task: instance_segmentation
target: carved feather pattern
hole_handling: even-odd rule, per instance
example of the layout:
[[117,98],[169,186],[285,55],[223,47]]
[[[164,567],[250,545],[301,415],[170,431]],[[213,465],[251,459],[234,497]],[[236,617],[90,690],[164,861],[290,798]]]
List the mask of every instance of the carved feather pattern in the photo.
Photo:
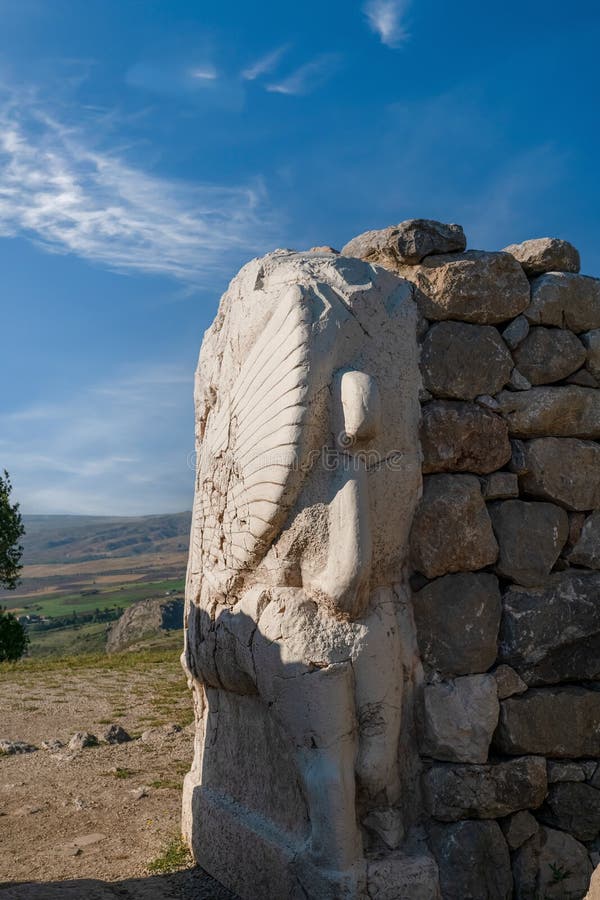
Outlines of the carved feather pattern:
[[307,407],[310,318],[308,309],[297,290],[290,290],[283,298],[243,363],[228,396],[219,396],[215,407],[209,412],[202,442],[197,477],[193,527],[195,567],[216,587],[224,591],[232,577],[256,565],[268,549],[296,496],[300,484],[301,440]]

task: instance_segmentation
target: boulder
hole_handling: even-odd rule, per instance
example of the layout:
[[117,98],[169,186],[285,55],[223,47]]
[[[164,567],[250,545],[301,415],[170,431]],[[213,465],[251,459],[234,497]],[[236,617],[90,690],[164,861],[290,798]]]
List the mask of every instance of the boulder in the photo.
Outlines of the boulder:
[[5,739],[0,739],[0,755],[11,755],[24,754],[34,752],[38,749],[36,746],[23,741],[16,741]]
[[94,747],[98,745],[98,740],[96,736],[88,732],[82,731],[74,734],[69,740],[68,747],[70,750],[77,751],[90,747]]
[[519,496],[518,476],[514,473],[508,472],[494,472],[482,480],[482,490],[483,496],[486,501],[515,498]]
[[51,753],[55,753],[60,752],[64,748],[64,744],[61,740],[57,739],[50,739],[41,742],[41,748]]
[[565,438],[541,438],[522,443],[517,449],[523,453],[513,453],[513,464],[519,472],[521,490],[528,494],[555,502],[571,511],[585,511],[600,507],[600,447],[597,443]]
[[595,379],[600,379],[600,328],[583,333],[581,336],[581,340],[586,351],[586,366],[588,371]]
[[527,502],[515,499],[490,504],[489,509],[493,529],[499,545],[499,555],[496,565],[496,571],[500,575],[522,585],[533,586],[543,583],[554,565],[567,539],[569,527],[568,516],[564,509],[551,503],[535,502]]
[[354,238],[343,247],[341,253],[345,256],[357,257],[395,270],[401,264],[415,265],[431,254],[442,254],[465,251],[466,239],[461,225],[446,224],[431,220],[421,219],[412,219],[380,230],[367,231]]
[[423,496],[413,522],[411,537],[411,554],[415,569],[428,578],[434,578],[448,573],[481,569],[495,562],[498,554],[498,546],[495,538],[478,479],[471,475],[439,475],[429,475],[424,480]]
[[527,683],[535,685],[600,678],[600,572],[582,572],[574,569],[551,575],[544,587],[528,589],[513,586],[503,597],[503,611],[501,624],[499,654],[501,659],[514,668]]
[[513,870],[516,900],[580,900],[587,889],[592,869],[586,848],[569,834],[546,827],[542,827],[516,851],[513,857]]
[[575,761],[564,761],[549,760],[547,765],[548,783],[551,784],[566,782],[582,782],[586,781],[586,773],[582,765]]
[[442,821],[457,821],[463,819],[490,819],[506,816],[519,810],[539,807],[543,802],[547,792],[546,761],[543,757],[529,756],[492,765],[461,765],[437,764],[428,769],[423,776],[423,790],[426,807],[433,817]]
[[512,852],[517,849],[537,832],[539,827],[535,818],[526,810],[520,810],[500,821],[500,825],[509,848]]
[[531,324],[553,326],[568,329],[576,333],[592,330],[600,327],[600,280],[575,274],[556,272],[542,275],[534,280],[531,285],[531,303],[524,312]]
[[600,383],[596,377],[586,368],[582,368],[566,378],[566,384],[572,384],[584,387],[589,387],[596,388],[600,387]]
[[479,395],[493,395],[499,392],[509,380],[513,367],[513,360],[497,329],[491,326],[470,324],[452,321],[437,323],[429,329],[423,342],[421,358],[421,367],[424,385],[434,396],[453,399],[472,400]]
[[498,697],[501,700],[514,695],[524,693],[528,688],[528,686],[513,668],[505,664],[501,664],[493,670],[492,674],[496,681]]
[[127,732],[123,727],[117,724],[112,724],[104,731],[102,737],[104,741],[110,744],[119,744],[128,742],[132,740],[131,736]]
[[502,467],[512,457],[507,425],[501,417],[473,403],[448,400],[435,400],[423,407],[420,437],[423,456],[423,473],[446,472],[467,472],[486,474]]
[[439,884],[438,868],[434,859],[425,852],[417,855],[404,855],[370,860],[367,868],[368,896],[380,900],[442,900]]
[[126,609],[122,616],[112,625],[108,634],[106,649],[109,653],[123,650],[130,646],[151,636],[183,628],[184,601],[180,598],[157,598],[139,601]]
[[428,584],[413,596],[413,608],[420,654],[425,666],[438,672],[444,677],[451,677],[485,672],[495,661],[497,654],[497,641],[502,605],[498,582],[495,576],[485,573],[458,573],[444,576]]
[[559,272],[578,273],[580,269],[580,258],[578,250],[569,242],[555,238],[540,238],[527,240],[518,244],[513,244],[504,248],[504,252],[510,253],[521,265],[528,276],[532,276],[550,272]]
[[532,385],[541,385],[562,380],[580,368],[586,360],[586,349],[577,336],[568,330],[538,326],[531,328],[528,335],[512,353],[517,367]]
[[519,264],[507,253],[474,251],[458,254],[429,256],[418,266],[398,266],[396,270],[401,276],[413,282],[417,289],[415,298],[421,314],[431,320],[459,320],[481,325],[491,325],[505,321],[521,314],[530,303],[530,289],[528,281]]
[[508,900],[512,897],[513,885],[508,847],[498,824],[494,821],[467,821],[444,825],[432,824],[429,829],[429,842],[438,865],[443,900]]
[[524,695],[509,698],[501,702],[499,726],[494,737],[494,744],[500,751],[509,755],[544,755],[552,758],[595,757],[600,756],[600,692],[574,686],[561,686],[529,689]]
[[494,676],[484,674],[461,677],[451,681],[424,687],[423,705],[422,754],[443,761],[474,763],[486,763],[489,748],[498,720],[499,706]]
[[530,329],[529,323],[527,319],[524,315],[518,315],[502,332],[502,337],[509,349],[514,350],[524,341],[528,334]]
[[507,389],[514,391],[529,391],[533,385],[531,383],[516,367],[512,369],[509,380],[507,384]]
[[575,782],[550,784],[547,800],[537,813],[539,820],[545,824],[569,833],[581,841],[593,841],[600,833],[600,791],[585,783]]
[[595,511],[586,519],[580,535],[568,557],[570,563],[575,565],[584,566],[596,570],[600,570],[600,511]]
[[500,413],[507,420],[511,436],[526,438],[552,436],[596,439],[600,437],[600,391],[575,385],[536,387],[526,392],[502,391],[497,398],[500,405]]

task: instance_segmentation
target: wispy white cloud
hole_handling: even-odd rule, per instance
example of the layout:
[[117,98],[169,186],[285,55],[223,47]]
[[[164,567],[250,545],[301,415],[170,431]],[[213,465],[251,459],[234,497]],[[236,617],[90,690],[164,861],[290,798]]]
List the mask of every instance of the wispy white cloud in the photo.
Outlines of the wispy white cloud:
[[331,53],[319,55],[320,56],[302,65],[281,81],[267,85],[267,91],[289,95],[300,95],[310,93],[323,83],[334,71],[339,63],[339,55]]
[[115,514],[129,515],[174,511],[191,507],[193,472],[188,454],[193,448],[192,373],[175,364],[140,366],[112,380],[75,391],[66,401],[27,408],[0,416],[0,453],[2,464],[10,471],[18,498],[24,511],[30,513]]
[[191,183],[165,178],[136,167],[117,153],[99,147],[86,134],[52,114],[33,92],[11,90],[0,86],[0,236],[27,236],[50,252],[74,254],[117,270],[166,275],[195,283],[211,272],[222,272],[233,259],[263,250],[272,240],[273,219],[267,208],[265,193],[261,183],[233,186],[197,182]]
[[404,20],[410,0],[368,0],[364,7],[364,11],[372,30],[379,36],[382,43],[392,48],[398,47],[406,41],[408,36]]
[[256,79],[260,76],[273,71],[281,59],[288,49],[288,45],[286,44],[261,57],[247,68],[243,70],[241,74],[243,79],[251,81]]
[[190,70],[190,74],[192,78],[202,80],[216,80],[218,77],[217,69],[211,64],[197,67]]

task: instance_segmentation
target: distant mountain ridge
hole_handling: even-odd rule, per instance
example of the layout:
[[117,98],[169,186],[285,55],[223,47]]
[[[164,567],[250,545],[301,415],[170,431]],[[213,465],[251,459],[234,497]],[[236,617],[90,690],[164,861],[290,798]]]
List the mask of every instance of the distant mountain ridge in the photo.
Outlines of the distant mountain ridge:
[[60,564],[133,556],[151,553],[187,552],[191,520],[191,511],[181,513],[128,517],[58,515],[24,515],[25,536],[22,541],[24,549],[23,565]]

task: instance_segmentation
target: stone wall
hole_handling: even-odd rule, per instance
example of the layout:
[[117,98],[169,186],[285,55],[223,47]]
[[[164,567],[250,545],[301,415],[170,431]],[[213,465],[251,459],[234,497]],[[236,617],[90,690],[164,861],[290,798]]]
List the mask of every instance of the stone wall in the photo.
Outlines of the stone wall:
[[600,443],[600,280],[579,275],[579,254],[570,243],[554,239],[531,240],[496,252],[468,251],[461,227],[418,220],[355,238],[341,252],[385,266],[411,282],[421,318],[418,329],[421,346],[423,494],[412,528],[411,556],[414,621],[422,670],[416,708],[422,769],[420,800],[444,898],[578,898],[584,896],[600,850]]

